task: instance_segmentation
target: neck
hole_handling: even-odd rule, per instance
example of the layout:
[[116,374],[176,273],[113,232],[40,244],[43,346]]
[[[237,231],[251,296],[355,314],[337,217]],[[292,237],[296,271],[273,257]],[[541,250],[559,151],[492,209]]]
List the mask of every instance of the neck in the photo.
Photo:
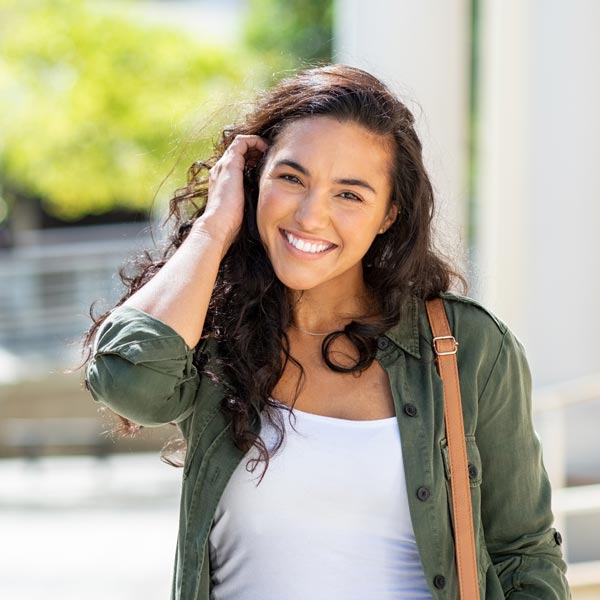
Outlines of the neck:
[[377,311],[363,281],[360,289],[349,290],[335,291],[336,293],[326,294],[324,289],[299,291],[291,290],[291,296],[293,320],[294,327],[300,331],[316,335],[325,335],[330,332],[343,329],[351,320],[374,315]]

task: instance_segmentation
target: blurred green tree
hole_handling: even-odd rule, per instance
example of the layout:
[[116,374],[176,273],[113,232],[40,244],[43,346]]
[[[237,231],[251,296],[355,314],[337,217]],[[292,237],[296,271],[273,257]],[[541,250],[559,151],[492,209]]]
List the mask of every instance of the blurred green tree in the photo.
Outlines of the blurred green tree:
[[[204,153],[211,131],[203,131],[202,142],[182,144],[181,139],[196,120],[206,122],[208,115],[197,116],[198,107],[226,105],[247,83],[247,72],[253,72],[258,77],[256,63],[241,50],[210,47],[180,32],[137,22],[86,0],[0,0],[0,180],[6,198],[21,196],[40,198],[47,212],[64,220],[75,220],[89,214],[101,214],[116,208],[138,210],[148,208],[160,181],[176,163],[181,175],[193,158]],[[221,125],[224,115],[219,115],[214,124]]]
[[332,58],[333,24],[333,0],[249,0],[247,18],[245,25],[245,39],[250,46],[260,52],[269,55],[271,63],[280,63],[281,68],[288,67],[292,68],[316,63],[331,62]]

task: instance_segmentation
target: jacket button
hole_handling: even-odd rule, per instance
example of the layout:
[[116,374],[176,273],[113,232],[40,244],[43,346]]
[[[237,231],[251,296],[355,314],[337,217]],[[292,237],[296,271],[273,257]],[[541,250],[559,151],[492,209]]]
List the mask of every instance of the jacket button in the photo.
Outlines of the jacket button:
[[446,583],[446,578],[442,575],[437,574],[434,578],[433,581],[435,588],[439,589],[443,589],[445,587]]
[[384,350],[388,348],[389,344],[389,340],[385,337],[379,337],[377,340],[377,346],[379,350]]
[[423,486],[417,489],[417,498],[422,501],[424,501],[428,500],[431,494],[430,490],[427,487]]
[[411,417],[415,417],[417,415],[418,411],[415,405],[410,403],[409,403],[404,406],[404,412],[407,416]]
[[556,531],[554,535],[554,538],[557,545],[561,545],[563,541],[562,534],[561,536],[560,532]]
[[468,466],[468,470],[469,478],[472,480],[476,479],[478,475],[478,470],[476,466],[470,463]]

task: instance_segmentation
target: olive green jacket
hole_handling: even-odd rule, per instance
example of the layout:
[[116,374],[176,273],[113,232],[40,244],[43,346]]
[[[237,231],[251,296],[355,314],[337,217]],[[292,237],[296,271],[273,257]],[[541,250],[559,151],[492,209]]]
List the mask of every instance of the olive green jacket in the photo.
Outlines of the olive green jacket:
[[[470,298],[443,293],[451,329],[459,343],[458,358],[472,498],[481,598],[489,600],[510,599],[562,600],[570,597],[560,545],[561,537],[552,527],[551,490],[543,464],[540,443],[532,427],[530,373],[522,345],[504,324]],[[220,409],[222,388],[205,377],[201,378],[192,362],[192,351],[175,331],[159,320],[126,305],[114,310],[98,331],[94,355],[85,375],[93,397],[133,422],[149,426],[178,422],[188,445],[183,474],[179,532],[171,600],[209,600],[210,580],[208,538],[215,511],[227,482],[244,455],[232,442],[229,420]],[[406,302],[398,324],[378,339],[377,359],[389,376],[401,438],[410,513],[426,579],[434,599],[457,599],[458,591],[452,529],[448,458],[445,436],[442,389],[431,346],[432,337],[423,302],[414,298]],[[208,361],[215,355],[216,345],[211,339],[201,348]],[[259,432],[260,420],[255,407],[254,429]]]

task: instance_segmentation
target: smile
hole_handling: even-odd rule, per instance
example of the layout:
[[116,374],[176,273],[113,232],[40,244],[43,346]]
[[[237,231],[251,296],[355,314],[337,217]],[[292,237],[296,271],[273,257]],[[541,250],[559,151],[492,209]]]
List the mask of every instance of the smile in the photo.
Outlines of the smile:
[[287,231],[283,230],[280,230],[283,236],[290,246],[299,251],[306,254],[312,254],[314,255],[321,254],[337,246],[334,244],[320,241],[316,242],[301,239]]

